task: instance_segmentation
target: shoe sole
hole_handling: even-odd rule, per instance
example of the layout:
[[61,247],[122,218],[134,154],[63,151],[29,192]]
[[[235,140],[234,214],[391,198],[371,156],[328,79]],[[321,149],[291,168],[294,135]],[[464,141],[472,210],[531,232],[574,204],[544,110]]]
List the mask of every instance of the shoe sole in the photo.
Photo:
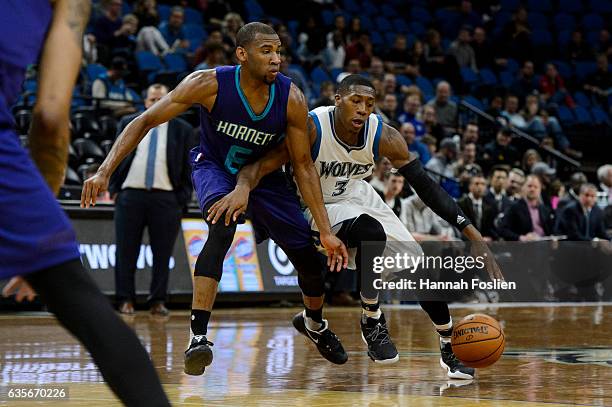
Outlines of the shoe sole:
[[192,349],[185,353],[184,364],[184,373],[189,375],[198,376],[203,374],[205,370],[205,367],[211,364],[213,359],[213,354],[211,349],[207,347],[203,346],[199,346]]
[[[346,363],[348,359],[348,354],[345,359],[341,361],[337,361],[329,360],[320,350],[317,343],[304,331],[303,332],[301,328],[298,324],[295,318],[291,321],[294,327],[297,331],[308,339],[313,343],[314,343],[317,349],[323,358],[334,364],[341,365]],[[304,324],[304,329],[306,329],[305,325]]]
[[447,371],[447,376],[452,379],[455,379],[470,380],[474,379],[474,376],[464,373],[463,373],[459,371],[453,372],[452,373],[450,368],[440,357],[440,363],[441,367]]
[[[399,361],[399,352],[394,358],[384,359],[377,359],[373,357],[369,350],[368,351],[367,353],[371,360],[379,364],[393,364]],[[361,337],[363,341],[366,345],[367,346],[368,344],[362,332]]]

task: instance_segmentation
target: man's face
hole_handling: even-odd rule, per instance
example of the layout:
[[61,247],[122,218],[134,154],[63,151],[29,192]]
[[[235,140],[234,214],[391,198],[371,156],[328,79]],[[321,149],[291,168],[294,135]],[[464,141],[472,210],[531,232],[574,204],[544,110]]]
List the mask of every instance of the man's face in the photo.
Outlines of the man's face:
[[597,57],[597,66],[600,71],[607,72],[608,70],[608,60],[606,56],[605,55],[601,55]]
[[426,123],[430,124],[434,124],[435,123],[437,119],[436,117],[435,110],[432,106],[428,105],[426,105],[423,110],[423,121]]
[[597,198],[597,192],[595,189],[591,188],[587,188],[583,189],[579,196],[579,201],[580,199],[581,204],[584,208],[589,209],[593,208],[596,202]]
[[144,104],[147,109],[151,107],[152,106],[164,96],[167,94],[167,90],[165,88],[161,87],[159,88],[149,88],[147,92],[147,96],[144,102]]
[[523,67],[522,71],[524,76],[529,77],[533,76],[534,74],[534,67],[532,62],[530,61],[526,61],[523,66]]
[[168,22],[171,27],[175,28],[179,28],[183,25],[184,17],[183,13],[175,11],[170,15],[169,20]]
[[223,40],[223,38],[221,32],[217,30],[216,30],[212,32],[211,33],[208,38],[207,42],[222,44]]
[[371,73],[375,75],[380,75],[384,73],[384,68],[382,60],[378,59],[379,58],[374,58],[371,63],[370,70]]
[[483,28],[478,27],[480,28],[476,28],[474,32],[474,41],[479,44],[481,44],[485,42],[486,38],[486,33]]
[[250,75],[254,78],[262,80],[265,84],[273,84],[280,69],[281,59],[280,49],[281,47],[281,42],[279,38],[276,34],[263,34],[257,33],[255,38],[251,43],[247,44],[245,48],[238,47],[236,51],[237,56],[243,67],[248,69]]
[[406,38],[403,36],[399,36],[395,38],[394,48],[400,50],[406,50],[407,43],[406,42]]
[[460,42],[465,43],[469,43],[471,39],[471,36],[469,31],[467,30],[461,29],[463,30],[460,30],[458,38]]
[[328,85],[324,87],[321,92],[321,96],[324,97],[331,99],[334,97],[334,92],[335,90],[333,85]]
[[386,184],[386,190],[394,197],[398,195],[402,192],[404,184],[404,177],[400,175],[393,174],[387,179]]
[[499,145],[504,147],[509,145],[511,141],[511,135],[501,131],[499,132],[498,132],[496,140]]
[[610,171],[609,169],[606,175],[603,179],[602,183],[608,187],[612,187],[612,168]]
[[383,109],[388,112],[393,113],[397,110],[397,97],[393,94],[386,94],[383,103]]
[[471,178],[469,185],[469,190],[476,199],[480,199],[485,196],[486,186],[486,182],[484,178],[480,176],[475,176]]
[[336,110],[339,117],[340,121],[345,129],[357,132],[361,130],[370,114],[373,112],[375,105],[375,90],[370,87],[362,85],[351,85],[349,89],[343,94],[336,94],[335,99]]
[[396,84],[396,79],[395,75],[391,74],[386,74],[384,77],[384,86],[386,93],[393,93],[395,92]]
[[468,124],[464,132],[463,137],[463,141],[466,143],[475,143],[478,141],[479,135],[479,130],[477,125],[473,124]]
[[400,132],[406,141],[408,145],[410,145],[414,142],[416,137],[415,130],[414,126],[410,123],[403,123],[400,129]]
[[355,59],[353,59],[349,61],[347,68],[347,72],[348,72],[352,74],[357,74],[359,73],[361,69],[360,65],[359,60]]
[[463,150],[462,153],[465,163],[474,163],[476,158],[476,146],[474,143],[470,143],[465,145]]
[[538,178],[534,176],[530,176],[526,181],[523,187],[522,191],[525,198],[531,201],[538,200],[541,194],[541,184]]
[[508,177],[505,171],[494,171],[494,172],[491,177],[491,187],[498,193],[505,189],[506,190]]
[[509,195],[513,195],[519,192],[520,192],[521,189],[525,181],[523,177],[519,174],[512,172],[511,172],[508,177],[508,181],[507,194]]
[[421,104],[420,99],[418,95],[412,95],[407,97],[405,102],[404,105],[404,110],[408,113],[415,115],[419,110],[421,106]]
[[450,87],[448,84],[444,83],[440,83],[437,88],[436,93],[436,101],[440,103],[447,103],[450,97]]
[[515,97],[508,97],[506,101],[506,110],[507,112],[512,114],[517,112],[518,108],[518,99]]
[[112,0],[110,4],[108,9],[111,14],[114,15],[119,15],[121,14],[122,6],[122,0]]

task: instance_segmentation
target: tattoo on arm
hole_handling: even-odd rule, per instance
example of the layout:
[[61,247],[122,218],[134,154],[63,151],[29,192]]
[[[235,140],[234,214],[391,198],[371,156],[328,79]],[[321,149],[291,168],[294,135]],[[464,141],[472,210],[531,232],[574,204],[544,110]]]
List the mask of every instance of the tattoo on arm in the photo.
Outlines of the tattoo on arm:
[[68,8],[67,19],[67,23],[74,36],[75,39],[80,46],[86,25],[89,19],[91,6],[91,1],[87,0],[68,0],[67,6]]

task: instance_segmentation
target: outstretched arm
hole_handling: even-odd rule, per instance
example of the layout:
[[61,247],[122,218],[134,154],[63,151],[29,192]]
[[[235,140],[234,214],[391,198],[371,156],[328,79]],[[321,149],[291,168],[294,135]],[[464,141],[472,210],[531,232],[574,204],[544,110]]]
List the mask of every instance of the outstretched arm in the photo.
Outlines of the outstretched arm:
[[188,76],[174,89],[128,124],[119,136],[96,174],[84,183],[81,199],[81,207],[89,207],[90,203],[95,204],[97,194],[107,189],[110,176],[119,164],[128,154],[134,150],[150,129],[170,120],[188,109],[194,104],[198,103],[208,108],[212,107],[218,89],[215,70],[206,71],[196,71]]
[[379,146],[380,155],[387,157],[398,171],[414,189],[423,202],[439,216],[460,230],[471,241],[475,243],[473,247],[476,252],[486,257],[487,270],[491,278],[503,279],[500,269],[486,245],[481,243],[485,241],[479,231],[473,226],[457,204],[440,185],[427,175],[419,160],[409,153],[407,144],[397,130],[385,124]]

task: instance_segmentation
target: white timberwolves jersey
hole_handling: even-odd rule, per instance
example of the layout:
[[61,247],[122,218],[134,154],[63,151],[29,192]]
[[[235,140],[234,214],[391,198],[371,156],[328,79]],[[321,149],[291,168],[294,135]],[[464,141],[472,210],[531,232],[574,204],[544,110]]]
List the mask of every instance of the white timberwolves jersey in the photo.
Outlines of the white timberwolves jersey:
[[378,146],[382,130],[383,121],[379,116],[371,114],[365,123],[362,139],[358,146],[350,146],[346,144],[335,134],[334,123],[335,106],[327,106],[314,109],[309,114],[314,121],[317,132],[317,138],[312,148],[312,159],[319,174],[324,202],[331,203],[342,201],[356,194],[363,179],[371,175],[378,155]]

